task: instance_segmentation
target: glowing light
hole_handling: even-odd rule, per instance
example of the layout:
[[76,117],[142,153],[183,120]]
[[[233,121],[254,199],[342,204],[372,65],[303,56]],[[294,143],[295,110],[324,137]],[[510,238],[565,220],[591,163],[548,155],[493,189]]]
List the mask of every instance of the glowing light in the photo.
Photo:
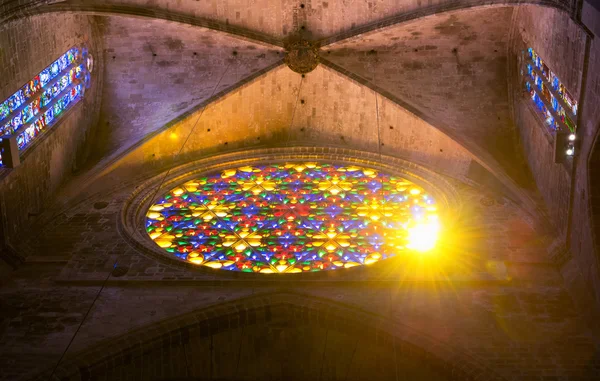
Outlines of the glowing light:
[[574,154],[574,150],[571,148],[570,148],[566,150],[566,154],[569,156],[572,156]]
[[570,134],[568,138],[571,142],[572,141],[576,140],[576,135],[574,134]]
[[419,223],[408,229],[408,241],[407,248],[421,252],[427,252],[433,249],[436,245],[440,228],[438,221],[434,219],[421,223]]
[[276,268],[279,272],[284,272],[288,267],[288,266],[284,264],[285,265],[277,265]]
[[169,138],[173,140],[177,139],[178,135],[176,133],[172,132],[171,134],[170,132]]
[[155,240],[156,244],[160,247],[163,248],[167,248],[171,246],[172,242],[173,241],[167,240]]
[[203,260],[203,258],[201,257],[194,257],[189,259],[189,262],[199,265],[202,264]]
[[301,163],[277,163],[259,166],[245,166],[227,169],[188,181],[173,188],[154,204],[150,206],[146,216],[146,231],[150,239],[170,255],[193,264],[226,270],[270,274],[295,273],[333,270],[373,264],[397,255],[408,249],[426,251],[435,245],[437,229],[437,212],[439,208],[426,190],[405,179],[362,167],[305,162]]
[[150,219],[157,220],[162,218],[162,215],[159,213],[155,212],[151,212],[147,214],[147,217]]

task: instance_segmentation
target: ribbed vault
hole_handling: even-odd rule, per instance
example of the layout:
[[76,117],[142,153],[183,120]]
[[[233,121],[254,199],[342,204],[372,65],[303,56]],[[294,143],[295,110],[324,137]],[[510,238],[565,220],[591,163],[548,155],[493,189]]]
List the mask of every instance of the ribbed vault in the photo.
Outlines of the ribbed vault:
[[166,19],[207,27],[268,42],[281,44],[283,39],[304,27],[312,38],[321,41],[322,45],[387,26],[434,14],[480,6],[535,4],[553,7],[572,13],[576,6],[575,2],[556,0],[530,0],[526,1],[512,0],[440,0],[425,2],[408,0],[394,1],[385,0],[365,1],[352,0],[311,2],[313,1],[265,0],[250,2],[242,0],[226,0],[217,2],[205,1],[184,1],[173,4],[167,0],[73,0],[56,1],[35,0],[8,1],[0,15],[0,23],[39,13],[52,12],[82,12],[109,15],[119,14]]
[[245,81],[271,68],[283,59],[283,49],[242,40],[214,30],[161,20],[123,17],[102,17],[97,19],[103,32],[106,60],[106,80],[103,87],[103,117],[100,123],[101,134],[95,148],[98,156],[105,156],[124,151],[185,113],[211,101],[211,95],[223,96]]
[[[493,174],[512,191],[512,198],[519,198],[531,207],[530,195],[531,181],[516,143],[516,135],[509,115],[506,76],[508,72],[506,54],[512,7],[479,7],[422,18],[417,22],[404,22],[327,45],[321,49],[322,61],[329,68],[343,73],[335,86],[329,86],[325,79],[314,81],[319,71],[306,77],[303,86],[299,75],[290,72],[285,79],[273,69],[281,63],[284,51],[278,46],[286,34],[278,34],[264,25],[256,30],[276,36],[277,41],[237,32],[219,33],[216,24],[198,28],[191,22],[167,22],[149,18],[96,17],[104,32],[107,77],[103,93],[103,109],[95,155],[106,163],[113,161],[135,146],[147,141],[159,131],[174,126],[207,104],[221,98],[233,96],[232,90],[261,77],[260,81],[278,83],[267,96],[243,97],[246,114],[219,134],[220,150],[267,144],[274,145],[300,141],[341,145],[420,159],[436,156],[435,160],[420,160],[425,164],[444,167],[456,166],[456,158],[469,156]],[[386,120],[386,104],[390,102],[405,112],[406,118]],[[354,116],[350,122],[330,115],[341,110],[351,110],[344,117]],[[430,127],[415,130],[412,126],[415,116]],[[97,10],[96,14],[128,14],[117,6],[104,13]],[[263,133],[255,133],[258,123],[271,126]],[[468,170],[469,160],[463,160],[460,179]],[[300,32],[306,38],[314,38],[309,27]],[[454,140],[452,149],[445,143],[439,145],[439,139]],[[263,115],[257,115],[255,110],[271,108],[279,105]],[[432,128],[441,132],[438,137],[429,136]],[[206,11],[201,7],[196,10],[195,17]],[[353,28],[339,27],[349,35]],[[242,125],[254,125],[253,129],[243,130]],[[379,100],[371,103],[375,93],[379,93]],[[382,108],[378,119],[377,108],[380,100]],[[354,95],[353,88],[366,87]],[[60,6],[77,6],[67,1]],[[236,135],[231,139],[223,138],[229,134]],[[216,145],[217,140],[211,139],[209,144]],[[352,127],[358,122],[361,128]]]
[[[373,379],[410,379],[485,379],[543,377],[586,379],[598,369],[597,345],[573,304],[569,278],[556,269],[564,238],[545,226],[547,218],[534,190],[555,185],[532,181],[528,167],[536,173],[551,172],[559,165],[542,157],[537,168],[524,160],[510,107],[526,99],[514,100],[515,40],[529,35],[553,43],[579,36],[545,27],[523,31],[514,10],[528,3],[532,23],[539,7],[554,7],[557,18],[577,19],[581,0],[342,0],[222,0],[178,1],[158,0],[6,0],[0,4],[0,31],[9,30],[8,49],[0,49],[0,62],[8,62],[3,92],[75,40],[93,41],[97,67],[94,85],[83,107],[43,139],[16,170],[2,169],[2,231],[27,261],[0,292],[1,379],[24,379],[56,366],[53,379],[42,373],[40,379],[82,380],[143,378],[157,380],[187,378],[240,379],[240,369],[248,371],[249,379]],[[343,279],[257,281],[174,265],[153,255],[123,233],[123,213],[140,195],[149,197],[204,162],[221,165],[228,160],[267,160],[274,157],[282,161],[298,158],[372,161],[407,170],[434,172],[460,194],[453,236],[459,244],[440,272],[420,273],[412,267],[374,267]],[[291,39],[303,39],[317,46],[322,64],[302,77],[283,63]],[[569,64],[576,51],[563,41],[549,62]],[[574,206],[588,202],[574,187],[560,195]],[[73,165],[64,148],[81,150],[88,166]],[[34,37],[54,24],[62,25],[56,39]],[[577,58],[596,69],[596,49]],[[592,262],[581,262],[582,274],[596,271]],[[576,82],[580,71],[570,71],[567,81]],[[595,98],[590,97],[581,109],[588,113]],[[576,212],[562,218],[573,222],[583,214]],[[528,159],[538,152],[525,147]]]
[[[283,57],[283,37],[293,32],[286,26],[278,31],[259,19],[255,25],[249,17],[235,27],[257,30],[255,34],[228,30],[215,24],[204,24],[150,13],[145,15],[179,22],[133,17],[95,17],[104,37],[106,78],[103,90],[102,117],[95,146],[95,155],[103,163],[95,168],[100,169],[159,132],[178,125],[210,102],[239,93],[232,90],[253,85],[256,81],[276,83],[268,96],[244,97],[245,114],[210,141],[209,151],[261,145],[287,145],[294,141],[334,144],[376,152],[380,150],[441,169],[460,166],[458,178],[464,177],[469,168],[469,157],[480,164],[511,189],[513,198],[520,198],[531,206],[529,193],[521,190],[531,188],[530,176],[524,167],[508,112],[506,47],[512,7],[480,7],[421,18],[418,23],[404,22],[339,41],[321,48],[325,69],[320,69],[303,80],[291,71],[284,80],[278,67]],[[135,14],[130,3],[104,9],[92,2],[64,2],[51,5],[91,11],[96,14]],[[350,36],[353,29],[344,24],[347,20],[343,16],[335,27],[331,25],[315,36],[307,21],[303,34],[305,38],[323,38],[344,32]],[[200,5],[191,16],[216,20],[229,12],[237,7],[217,9],[214,15]],[[393,9],[379,7],[368,16],[381,21],[381,27],[392,23],[383,21]],[[391,105],[403,112],[404,118],[389,117]],[[415,117],[429,127],[414,129]],[[365,32],[371,22],[369,18],[358,30]],[[267,113],[258,116],[256,110],[273,108]],[[327,81],[333,75],[337,83],[331,87]],[[270,127],[261,134],[259,124]],[[323,74],[332,71],[341,71],[342,75]],[[243,125],[255,127],[243,131]]]
[[[416,379],[464,378],[469,379],[527,378],[541,372],[549,377],[583,379],[598,369],[597,347],[574,306],[552,257],[564,238],[546,227],[544,212],[533,183],[511,115],[514,54],[515,9],[525,3],[558,9],[556,17],[575,18],[582,2],[571,0],[377,0],[369,1],[213,0],[187,1],[147,0],[9,0],[0,3],[0,31],[7,29],[8,50],[0,49],[0,62],[7,62],[2,91],[44,66],[48,57],[80,40],[92,40],[98,69],[87,102],[43,139],[16,170],[2,169],[1,232],[27,261],[0,292],[1,379],[23,379],[55,366],[57,380],[142,378],[147,364],[161,364],[146,379],[199,378],[214,370],[213,358],[219,358],[222,373],[210,373],[212,379],[238,379],[238,364],[258,353],[262,356],[252,371],[271,378],[292,379],[296,358],[304,356],[311,361],[301,379],[365,379],[381,370],[381,379],[396,379],[397,368]],[[279,161],[325,157],[335,160],[355,159],[432,172],[454,186],[461,197],[455,264],[432,274],[413,273],[410,267],[388,272],[381,283],[370,277],[313,283],[225,282],[223,275],[180,267],[156,260],[126,238],[119,221],[135,194],[151,195],[201,161],[247,160],[247,152],[264,161],[274,151]],[[318,46],[322,64],[303,76],[288,69],[283,59],[291,38],[303,38]],[[80,151],[88,166],[74,165],[69,150]],[[583,205],[587,200],[572,190],[563,198]],[[36,38],[55,24],[58,38]],[[554,43],[544,29],[527,32]],[[556,164],[549,159],[533,172],[540,173]],[[198,363],[190,365],[189,350],[197,350]],[[300,345],[304,337],[310,338],[310,351]],[[366,366],[356,364],[354,347]],[[263,353],[258,338],[267,337]]]
[[370,84],[393,96],[397,102],[472,149],[477,156],[489,163],[496,161],[522,186],[528,186],[529,180],[519,164],[523,161],[509,113],[506,78],[508,73],[507,58],[508,37],[513,8],[509,7],[494,8],[480,8],[434,15],[342,41],[325,47],[324,57],[334,64],[359,76]]
[[[131,0],[38,2],[26,0],[7,4],[0,16],[9,25],[23,17],[55,12],[74,12],[91,14],[102,35],[104,48],[104,74],[101,117],[93,142],[94,160],[90,160],[86,176],[95,176],[124,161],[128,168],[156,167],[202,155],[255,146],[285,146],[297,143],[340,146],[388,154],[417,162],[457,178],[489,184],[536,214],[538,207],[531,177],[523,158],[509,113],[507,84],[508,68],[507,50],[514,6],[509,0],[491,4],[475,1],[439,2],[425,6],[418,2],[333,2],[307,3],[226,1],[215,4],[207,2],[180,2],[175,5],[160,1]],[[281,66],[285,47],[291,37],[306,39],[320,46],[323,66],[303,78]],[[229,115],[212,116],[222,120],[209,122],[203,114],[206,106],[216,101],[231,108]],[[573,13],[570,4],[553,1],[532,3],[554,7]],[[265,84],[271,87],[267,94]]]
[[[356,83],[349,81],[337,72],[322,66],[302,78],[285,67],[280,67],[202,110],[195,111],[166,129],[162,130],[123,157],[120,162],[123,168],[129,170],[134,167],[146,166],[153,163],[163,163],[176,159],[181,162],[210,153],[217,153],[223,150],[246,148],[256,146],[294,146],[302,142],[320,146],[357,147],[365,151],[378,152],[378,145],[382,144],[382,153],[396,156],[422,164],[457,178],[465,178],[473,155],[435,128],[387,99],[380,97],[376,106],[376,93]],[[189,139],[179,155],[182,140],[189,135]],[[264,102],[252,103],[247,100],[264,97]],[[379,107],[379,122],[381,133],[377,133],[377,107]],[[295,98],[300,98],[299,106],[294,104]],[[419,146],[419,150],[410,149],[415,145]]]

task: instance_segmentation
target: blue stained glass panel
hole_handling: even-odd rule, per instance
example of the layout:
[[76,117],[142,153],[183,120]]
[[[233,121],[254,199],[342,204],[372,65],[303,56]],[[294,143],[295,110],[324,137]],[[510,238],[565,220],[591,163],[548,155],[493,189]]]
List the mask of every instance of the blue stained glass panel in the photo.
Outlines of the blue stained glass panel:
[[45,112],[44,117],[45,115],[45,120],[46,124],[48,124],[54,121],[54,112],[52,108],[50,108]]
[[0,135],[16,135],[19,149],[24,149],[32,141],[60,115],[78,101],[83,94],[83,84],[78,82],[90,74],[86,69],[86,63],[93,59],[88,55],[87,48],[81,48],[73,47],[63,54],[7,99],[0,104]]
[[[528,48],[528,57],[533,61],[535,66],[542,72],[550,84],[552,88],[563,101],[568,105],[571,112],[576,116],[578,107],[577,103],[561,82],[554,72],[548,68],[548,67],[535,51],[531,48]],[[530,68],[528,68],[529,75],[532,75]]]
[[71,83],[70,80],[70,76],[67,74],[66,74],[60,78],[60,91],[62,91]]
[[56,102],[53,107],[54,116],[57,117],[59,116],[62,111],[62,106],[60,100]]
[[17,129],[23,124],[21,114],[21,112],[14,117],[12,121],[12,125],[13,129]]
[[557,130],[558,126],[553,116],[537,93],[537,92],[530,90],[532,100],[538,109],[542,114],[545,120],[545,123],[553,130]]
[[14,111],[21,106],[21,104],[25,102],[25,100],[22,93],[22,90],[19,90],[19,91],[9,98],[8,101],[9,111],[12,112]]
[[51,79],[51,74],[49,69],[44,69],[40,74],[40,84],[43,88]]
[[12,134],[14,130],[13,130],[11,121],[9,121],[3,126],[1,131],[2,135],[7,135]]
[[22,119],[23,123],[28,123],[33,117],[33,110],[31,104],[25,107],[22,112]]
[[50,68],[51,78],[52,78],[56,77],[59,73],[60,71],[59,67],[58,62],[56,62],[52,64]]
[[41,107],[45,107],[49,104],[51,100],[53,95],[52,88],[49,88],[45,89],[40,99],[41,101]]

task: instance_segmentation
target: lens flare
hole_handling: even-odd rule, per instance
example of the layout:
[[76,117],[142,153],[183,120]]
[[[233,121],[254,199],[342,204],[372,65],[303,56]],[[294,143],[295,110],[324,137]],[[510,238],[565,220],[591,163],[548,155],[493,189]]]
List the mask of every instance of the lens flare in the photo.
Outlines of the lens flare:
[[437,219],[429,219],[425,221],[417,223],[415,226],[408,228],[408,241],[407,248],[421,252],[427,252],[432,250],[436,245],[438,238],[440,227],[439,223]]

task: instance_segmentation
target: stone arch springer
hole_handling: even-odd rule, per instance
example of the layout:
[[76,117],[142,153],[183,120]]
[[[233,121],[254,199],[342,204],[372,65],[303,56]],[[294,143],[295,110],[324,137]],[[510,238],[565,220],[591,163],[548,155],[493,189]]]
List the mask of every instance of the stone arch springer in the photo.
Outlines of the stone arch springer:
[[[53,380],[91,380],[114,367],[129,363],[153,350],[185,345],[193,338],[206,338],[218,333],[242,327],[265,325],[284,319],[292,324],[302,322],[320,326],[328,330],[351,334],[357,330],[372,338],[376,345],[392,344],[398,356],[426,365],[452,380],[483,380],[500,381],[505,380],[481,361],[449,344],[436,341],[433,337],[394,320],[351,306],[310,295],[283,291],[255,295],[205,307],[138,328],[118,337],[104,340],[67,357],[54,373]],[[37,381],[48,380],[48,369],[31,379]],[[158,379],[171,379],[173,374],[157,375]]]

